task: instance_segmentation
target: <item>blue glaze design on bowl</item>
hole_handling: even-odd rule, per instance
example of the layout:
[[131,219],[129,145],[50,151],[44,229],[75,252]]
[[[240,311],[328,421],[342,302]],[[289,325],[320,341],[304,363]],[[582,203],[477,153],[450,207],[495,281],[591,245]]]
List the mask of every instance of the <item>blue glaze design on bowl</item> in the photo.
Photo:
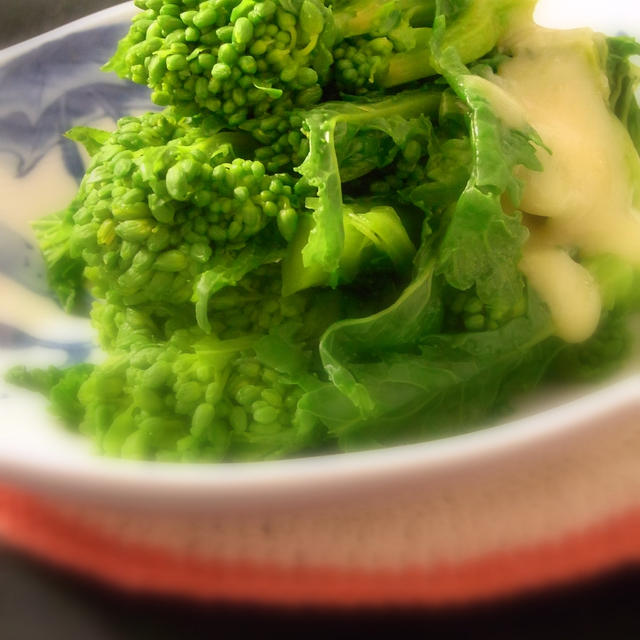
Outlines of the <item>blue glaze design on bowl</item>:
[[0,349],[18,349],[22,350],[26,349],[35,348],[62,351],[66,354],[66,361],[62,364],[65,366],[79,363],[87,361],[92,351],[93,345],[86,342],[66,342],[47,340],[42,339],[32,336],[17,328],[0,323]]
[[[46,39],[31,48],[12,56],[11,48],[3,53],[0,62],[0,168],[8,170],[12,180],[25,180],[42,160],[57,148],[61,150],[60,175],[68,174],[78,183],[86,167],[76,144],[63,135],[74,126],[88,125],[107,118],[114,121],[123,116],[157,109],[150,101],[148,89],[119,78],[114,74],[101,72],[100,68],[112,55],[120,38],[127,32],[130,22],[126,20],[92,28],[61,32],[55,39]],[[0,274],[29,291],[45,298],[52,297],[42,256],[32,240],[15,231],[0,216]],[[0,317],[0,352],[8,353],[17,350],[36,349],[40,352],[66,352],[67,364],[86,360],[94,345],[74,333],[74,325],[70,322],[68,335],[56,341],[27,333],[22,327],[5,324]],[[21,206],[20,201],[0,201],[0,209],[21,215],[15,208]]]
[[100,68],[114,52],[118,40],[126,33],[128,22],[74,33],[45,44],[7,62],[0,70],[0,152],[7,152],[14,156],[17,178],[26,176],[55,145],[62,145],[66,168],[77,180],[83,176],[84,166],[75,144],[62,136],[73,126],[85,124],[104,116],[116,120],[127,113],[153,108],[146,88],[121,80],[111,73],[101,73]]

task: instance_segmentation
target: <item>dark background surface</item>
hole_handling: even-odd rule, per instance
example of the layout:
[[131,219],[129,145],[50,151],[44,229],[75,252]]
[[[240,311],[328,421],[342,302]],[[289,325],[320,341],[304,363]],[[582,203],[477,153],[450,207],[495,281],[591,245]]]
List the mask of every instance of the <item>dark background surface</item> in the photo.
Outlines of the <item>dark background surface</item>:
[[[348,638],[372,634],[382,637],[432,637],[504,640],[555,639],[634,639],[640,637],[640,570],[630,568],[578,585],[495,605],[445,611],[369,611],[365,612],[283,611],[220,604],[208,605],[180,602],[120,593],[53,569],[0,547],[0,639],[5,640],[94,640],[198,638],[268,638],[287,634],[309,637]],[[112,0],[0,0],[0,49],[79,17],[117,3]]]
[[0,0],[0,48],[19,42],[59,26],[93,12],[118,4],[118,0]]

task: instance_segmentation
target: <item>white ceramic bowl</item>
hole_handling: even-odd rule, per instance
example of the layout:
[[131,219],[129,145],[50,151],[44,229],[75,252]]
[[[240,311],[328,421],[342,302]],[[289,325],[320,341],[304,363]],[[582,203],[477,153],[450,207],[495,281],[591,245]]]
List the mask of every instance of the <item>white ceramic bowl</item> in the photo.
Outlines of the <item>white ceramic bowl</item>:
[[[370,492],[413,481],[417,477],[431,481],[457,474],[474,464],[503,464],[505,460],[530,455],[536,447],[546,447],[561,439],[579,439],[593,429],[601,429],[621,415],[640,415],[640,358],[636,357],[626,370],[601,387],[544,390],[531,397],[507,422],[463,435],[430,442],[366,452],[273,462],[211,465],[177,465],[110,460],[93,455],[89,441],[68,432],[48,416],[44,399],[0,382],[0,479],[27,486],[40,492],[167,507],[207,509],[245,507],[267,502],[331,499],[358,491]],[[61,136],[71,126],[81,124],[108,124],[121,115],[149,109],[147,91],[100,72],[98,67],[108,58],[135,9],[127,2],[0,52],[0,228],[0,373],[13,364],[63,364],[86,358],[92,349],[91,332],[87,321],[62,314],[47,292],[44,268],[29,229],[28,221],[67,205],[82,173],[83,161],[75,145]],[[625,32],[640,35],[640,13],[634,3],[624,0],[603,2],[580,0],[541,0],[536,17],[543,25],[564,27],[590,26],[611,33]]]

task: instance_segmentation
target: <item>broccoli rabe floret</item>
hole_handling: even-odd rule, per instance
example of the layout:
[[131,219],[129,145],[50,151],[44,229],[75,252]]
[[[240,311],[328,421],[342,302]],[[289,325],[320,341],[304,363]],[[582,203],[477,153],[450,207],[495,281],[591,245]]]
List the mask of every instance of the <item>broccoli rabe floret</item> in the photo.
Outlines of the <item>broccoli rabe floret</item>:
[[[259,335],[284,324],[295,327],[299,340],[306,340],[322,331],[326,317],[334,317],[338,313],[336,292],[326,292],[328,298],[318,291],[312,294],[327,305],[324,315],[317,317],[307,314],[312,302],[312,295],[282,295],[281,265],[275,263],[258,267],[243,277],[235,284],[222,287],[209,295],[205,302],[207,322],[203,330],[222,339],[230,339],[246,335]],[[94,326],[98,328],[101,345],[107,350],[118,348],[126,349],[137,341],[166,340],[176,331],[191,328],[194,324],[194,313],[191,304],[176,305],[168,301],[145,304],[133,307],[124,305],[120,302],[98,301],[94,304],[91,315]]]
[[105,454],[134,458],[170,460],[202,460],[219,461],[228,459],[261,458],[287,454],[304,447],[304,431],[296,420],[296,407],[303,390],[290,379],[260,362],[255,355],[253,337],[222,340],[204,334],[198,329],[176,331],[164,343],[138,344],[126,351],[114,351],[105,363],[96,368],[80,391],[80,400],[87,410],[81,429],[92,435]]
[[[439,71],[431,56],[433,12],[418,11],[413,14],[407,11],[396,25],[385,33],[378,31],[362,31],[354,37],[347,37],[334,48],[336,82],[340,90],[349,93],[359,93],[375,88],[392,88],[436,75]],[[507,27],[514,12],[523,10],[535,3],[510,0],[477,0],[473,2],[441,3],[440,16],[446,19],[447,25],[443,40],[439,45],[443,49],[455,47],[462,62],[467,63],[482,57],[494,48]],[[413,3],[416,9],[425,3]],[[370,3],[360,2],[365,6]]]
[[212,329],[208,334],[195,324],[186,309],[174,308],[170,314],[162,307],[133,309],[108,303],[96,303],[92,320],[101,330],[102,341],[110,357],[94,369],[78,396],[85,411],[81,429],[95,438],[101,450],[110,455],[167,460],[218,460],[259,459],[285,455],[315,446],[322,431],[316,423],[298,412],[297,403],[306,390],[315,387],[320,366],[312,347],[326,327],[342,315],[338,294],[281,296],[278,268],[273,264],[254,271],[237,285],[215,294],[208,303]]
[[107,454],[132,458],[171,460],[223,460],[242,456],[242,445],[259,447],[261,434],[269,434],[268,444],[262,452],[252,451],[258,457],[287,453],[295,447],[296,436],[294,424],[296,406],[301,390],[274,370],[263,366],[257,359],[253,350],[254,339],[219,340],[194,329],[175,331],[169,340],[163,343],[137,344],[127,351],[114,351],[106,362],[97,367],[81,389],[79,397],[86,410],[81,429],[95,438],[101,450]]
[[83,289],[83,274],[86,263],[79,257],[72,257],[70,241],[73,228],[73,215],[75,211],[75,206],[71,206],[67,209],[47,216],[36,221],[33,225],[34,231],[47,268],[47,276],[49,284],[65,310],[70,313],[77,305]]
[[[348,0],[333,4],[319,0],[178,0],[174,3],[161,0],[138,0],[137,5],[144,11],[135,17],[129,34],[121,41],[118,51],[106,68],[152,88],[152,99],[159,105],[178,105],[210,111],[232,128],[248,120],[270,113],[284,114],[294,108],[305,108],[320,101],[326,93],[338,90],[353,94],[373,88],[389,88],[435,75],[436,71],[431,61],[430,47],[436,3],[432,0]],[[483,0],[475,3],[456,2],[440,12],[451,22],[444,45],[456,45],[464,62],[471,61],[487,53],[496,45],[514,8],[521,9],[523,3],[512,0]]]
[[301,109],[296,109],[291,112],[249,120],[241,126],[242,130],[246,131],[255,139],[259,146],[255,149],[255,158],[263,162],[268,172],[291,171],[303,162],[309,151],[309,145],[308,140],[303,131],[303,127],[306,111]]
[[169,115],[153,114],[139,118],[126,118],[120,121],[118,130],[103,143],[95,153],[78,195],[71,206],[71,225],[67,215],[61,219],[62,231],[68,232],[69,254],[85,263],[84,275],[90,282],[95,296],[131,305],[167,300],[180,304],[191,300],[195,279],[213,265],[216,251],[222,248],[230,252],[244,246],[258,236],[268,236],[268,243],[285,245],[280,232],[295,226],[298,205],[294,192],[295,178],[285,174],[269,174],[261,161],[236,158],[235,148],[242,147],[246,134],[216,133],[203,125],[180,128]]
[[381,87],[388,88],[435,74],[428,62],[428,48],[432,29],[425,28],[416,31],[420,38],[420,43],[415,43],[418,50],[399,54],[396,43],[387,37],[370,38],[362,37],[351,38],[342,42],[334,51],[335,62],[334,67],[335,82],[340,91],[356,95]]
[[218,115],[230,126],[238,126],[248,118],[259,116],[269,111],[275,102],[282,111],[297,106],[304,107],[319,101],[322,95],[322,86],[328,79],[331,60],[330,49],[334,39],[329,11],[320,0],[257,1],[247,0],[178,0],[174,3],[166,3],[161,0],[138,0],[137,6],[145,10],[135,18],[129,34],[122,42],[116,55],[107,67],[153,89],[152,98],[159,105],[178,104],[206,109]]
[[455,333],[490,331],[495,331],[517,318],[525,316],[527,312],[527,297],[525,291],[515,304],[507,307],[490,307],[483,303],[473,289],[466,291],[459,291],[447,286],[443,295],[444,307],[444,325],[447,331]]
[[9,370],[6,375],[6,381],[21,387],[47,395],[50,403],[49,408],[52,414],[61,419],[68,428],[76,430],[84,415],[84,408],[78,399],[79,389],[92,373],[95,365],[87,363],[81,363],[62,369],[52,366],[45,369],[28,369],[23,366],[17,366]]

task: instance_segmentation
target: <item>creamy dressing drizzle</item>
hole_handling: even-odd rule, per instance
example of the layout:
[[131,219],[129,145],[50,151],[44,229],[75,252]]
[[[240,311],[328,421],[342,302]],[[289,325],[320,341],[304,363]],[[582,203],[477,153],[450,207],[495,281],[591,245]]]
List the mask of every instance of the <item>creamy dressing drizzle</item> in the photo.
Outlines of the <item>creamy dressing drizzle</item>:
[[529,225],[530,238],[525,247],[520,267],[536,291],[549,306],[558,336],[570,342],[580,342],[590,337],[598,326],[602,306],[597,285],[588,271],[571,258],[568,251],[577,249],[583,255],[615,254],[640,267],[640,218],[637,192],[640,161],[627,131],[609,109],[609,88],[602,64],[605,47],[604,38],[588,29],[565,31],[548,30],[528,22],[519,24],[503,43],[514,56],[501,65],[485,95],[509,127],[518,122],[513,105],[518,104],[523,117],[539,134],[551,153],[541,150],[538,154],[544,169],[541,173],[519,168],[519,177],[525,182],[520,208],[537,222]]

